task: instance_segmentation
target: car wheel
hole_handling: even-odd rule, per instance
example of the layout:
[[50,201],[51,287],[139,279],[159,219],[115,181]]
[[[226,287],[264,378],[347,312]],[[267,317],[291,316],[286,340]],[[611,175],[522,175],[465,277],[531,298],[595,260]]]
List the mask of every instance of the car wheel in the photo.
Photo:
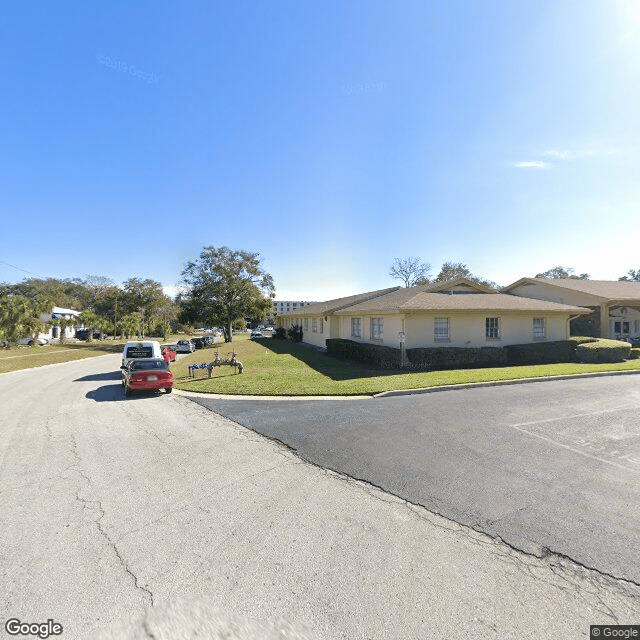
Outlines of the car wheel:
[[34,341],[32,340],[30,340],[27,344],[29,345],[27,346],[32,346],[34,345]]
[[132,391],[131,390],[130,388],[125,385],[125,396],[131,396]]
[[172,393],[172,387],[168,387],[170,388],[165,388],[165,392],[168,394]]

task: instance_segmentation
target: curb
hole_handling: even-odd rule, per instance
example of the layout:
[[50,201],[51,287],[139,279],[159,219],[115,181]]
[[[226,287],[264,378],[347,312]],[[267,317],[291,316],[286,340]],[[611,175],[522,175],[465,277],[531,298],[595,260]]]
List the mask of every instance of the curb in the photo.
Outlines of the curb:
[[640,374],[640,370],[629,370],[627,371],[620,371],[598,372],[578,374],[569,374],[554,376],[547,376],[539,377],[469,383],[464,383],[452,385],[446,385],[423,388],[385,391],[371,396],[374,398],[378,398],[428,393],[466,389],[480,387],[490,387],[545,382],[560,380],[566,380],[588,378]]

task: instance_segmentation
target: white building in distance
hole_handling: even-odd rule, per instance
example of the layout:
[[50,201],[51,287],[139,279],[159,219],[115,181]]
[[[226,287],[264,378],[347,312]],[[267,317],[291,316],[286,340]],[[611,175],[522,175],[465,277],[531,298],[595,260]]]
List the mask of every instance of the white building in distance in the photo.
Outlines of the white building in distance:
[[273,309],[276,314],[280,315],[286,313],[290,313],[310,304],[314,303],[310,301],[273,301]]

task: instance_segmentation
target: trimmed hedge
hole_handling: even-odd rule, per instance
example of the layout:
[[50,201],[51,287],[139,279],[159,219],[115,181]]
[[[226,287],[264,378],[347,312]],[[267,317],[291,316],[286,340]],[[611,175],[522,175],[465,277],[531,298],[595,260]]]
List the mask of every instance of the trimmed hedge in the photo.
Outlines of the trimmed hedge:
[[630,350],[629,358],[627,359],[640,359],[640,348],[633,348],[633,346]]
[[580,344],[576,348],[576,357],[579,362],[591,363],[620,362],[629,358],[631,347],[630,343],[614,340],[610,340],[600,339],[599,341]]
[[331,338],[326,340],[327,355],[341,359],[353,360],[365,363],[383,369],[393,369],[400,368],[400,350],[393,348],[380,345],[365,344],[345,339]]
[[566,362],[574,362],[576,358],[576,348],[580,340],[567,340],[547,342],[540,342],[516,345],[508,345],[502,348],[506,351],[506,359],[509,364],[516,365],[541,364],[550,364]]
[[[416,348],[406,349],[406,355],[409,362],[407,369],[414,370],[440,370],[494,367],[514,365],[548,364],[568,362],[585,362],[590,363],[617,362],[632,358],[640,358],[640,349],[631,349],[631,345],[625,342],[587,337],[576,337],[569,340],[504,346],[500,347],[465,348],[458,347]],[[396,348],[357,342],[352,340],[331,338],[326,340],[327,355],[341,359],[358,361],[382,369],[400,369],[400,350]]]
[[414,348],[406,350],[411,369],[423,369],[438,370],[468,368],[480,368],[507,365],[507,355],[503,348],[499,347],[465,348],[451,347],[443,347],[439,348]]

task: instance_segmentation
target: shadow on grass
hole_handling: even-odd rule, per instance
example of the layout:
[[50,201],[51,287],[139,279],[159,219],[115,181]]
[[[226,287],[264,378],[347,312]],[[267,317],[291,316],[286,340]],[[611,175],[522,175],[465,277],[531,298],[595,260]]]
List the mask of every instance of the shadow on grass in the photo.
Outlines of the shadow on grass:
[[341,360],[316,351],[311,347],[276,338],[269,338],[259,343],[275,353],[281,355],[286,354],[296,358],[311,368],[335,381],[358,379],[363,378],[393,376],[409,372],[399,369],[375,369],[358,362]]

